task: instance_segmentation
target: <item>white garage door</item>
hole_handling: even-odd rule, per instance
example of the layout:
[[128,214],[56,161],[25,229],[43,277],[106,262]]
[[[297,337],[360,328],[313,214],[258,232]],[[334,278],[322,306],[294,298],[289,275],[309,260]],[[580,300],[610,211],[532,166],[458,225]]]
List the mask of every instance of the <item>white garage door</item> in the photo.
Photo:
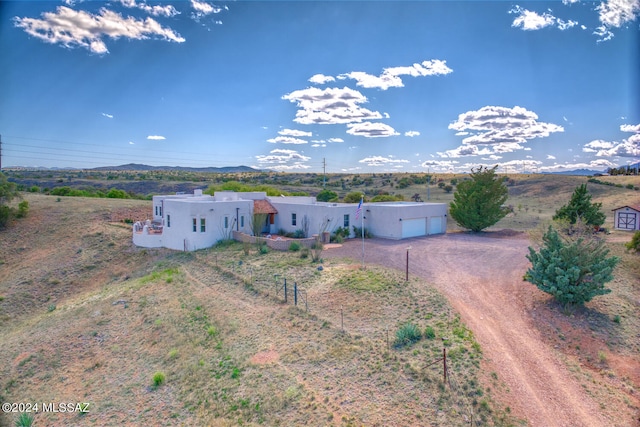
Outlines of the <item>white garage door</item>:
[[417,218],[415,219],[403,219],[402,224],[402,238],[406,238],[426,235],[426,218]]
[[437,234],[442,233],[442,217],[431,217],[430,220],[429,234]]

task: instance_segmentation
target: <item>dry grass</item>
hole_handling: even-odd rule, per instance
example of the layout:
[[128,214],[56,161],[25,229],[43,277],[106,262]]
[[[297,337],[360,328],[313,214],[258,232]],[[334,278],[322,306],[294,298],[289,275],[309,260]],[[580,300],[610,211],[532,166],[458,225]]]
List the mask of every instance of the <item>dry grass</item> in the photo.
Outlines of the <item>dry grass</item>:
[[[89,414],[39,413],[35,423],[53,425],[370,425],[433,423],[466,426],[471,409],[490,423],[505,415],[487,394],[477,377],[482,351],[440,295],[420,282],[405,283],[397,272],[376,268],[361,271],[347,259],[323,264],[324,270],[295,253],[246,254],[239,244],[189,254],[132,247],[129,229],[110,222],[113,210],[134,209],[149,202],[67,198],[28,195],[33,214],[3,233],[0,291],[3,334],[0,340],[0,359],[8,362],[0,367],[0,400],[10,402],[90,402]],[[401,351],[387,347],[399,325],[409,321],[434,328],[437,339],[425,339]],[[301,305],[283,304],[275,286],[286,278],[290,284],[297,283],[307,292],[309,312]],[[442,355],[443,340],[449,351],[454,384],[444,386],[439,366],[425,366]],[[0,415],[0,424],[14,423],[12,415]],[[166,375],[163,381],[153,381],[157,372]]]

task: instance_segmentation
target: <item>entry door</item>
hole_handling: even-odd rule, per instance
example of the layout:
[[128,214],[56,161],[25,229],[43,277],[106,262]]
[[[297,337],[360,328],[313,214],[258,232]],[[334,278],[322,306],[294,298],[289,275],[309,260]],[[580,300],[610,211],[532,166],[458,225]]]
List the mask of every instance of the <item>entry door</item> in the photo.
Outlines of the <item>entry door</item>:
[[624,230],[635,230],[637,221],[637,214],[634,212],[618,212],[618,221],[617,228]]

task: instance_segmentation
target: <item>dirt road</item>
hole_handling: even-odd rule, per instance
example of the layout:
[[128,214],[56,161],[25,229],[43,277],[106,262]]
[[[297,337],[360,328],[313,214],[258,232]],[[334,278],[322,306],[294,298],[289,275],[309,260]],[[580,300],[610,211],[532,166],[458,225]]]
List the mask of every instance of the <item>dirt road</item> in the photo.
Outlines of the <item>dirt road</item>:
[[[375,239],[365,240],[365,263],[382,265],[404,270],[406,266],[406,253],[409,246],[409,272],[412,277],[418,276],[433,284],[446,295],[450,302],[460,313],[464,322],[472,329],[483,349],[487,369],[494,371],[510,390],[509,404],[514,412],[526,418],[531,426],[578,426],[582,427],[616,425],[600,413],[598,406],[575,380],[550,346],[546,345],[532,324],[525,303],[538,290],[521,279],[528,266],[526,255],[529,241],[524,234],[507,236],[503,233],[487,233],[480,235],[461,233],[451,233],[445,235],[397,241]],[[325,258],[346,257],[360,259],[362,252],[361,241],[354,239],[347,242],[341,247],[328,250],[323,254]]]

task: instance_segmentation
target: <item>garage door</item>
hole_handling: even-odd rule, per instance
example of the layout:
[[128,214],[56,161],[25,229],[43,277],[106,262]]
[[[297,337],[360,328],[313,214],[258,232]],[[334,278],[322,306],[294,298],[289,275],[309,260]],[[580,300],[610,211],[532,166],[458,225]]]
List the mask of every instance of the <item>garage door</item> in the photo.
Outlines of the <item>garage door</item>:
[[442,233],[442,217],[431,217],[430,220],[429,234],[437,234]]
[[403,219],[402,224],[402,238],[406,238],[426,235],[426,218],[417,218],[415,219]]

